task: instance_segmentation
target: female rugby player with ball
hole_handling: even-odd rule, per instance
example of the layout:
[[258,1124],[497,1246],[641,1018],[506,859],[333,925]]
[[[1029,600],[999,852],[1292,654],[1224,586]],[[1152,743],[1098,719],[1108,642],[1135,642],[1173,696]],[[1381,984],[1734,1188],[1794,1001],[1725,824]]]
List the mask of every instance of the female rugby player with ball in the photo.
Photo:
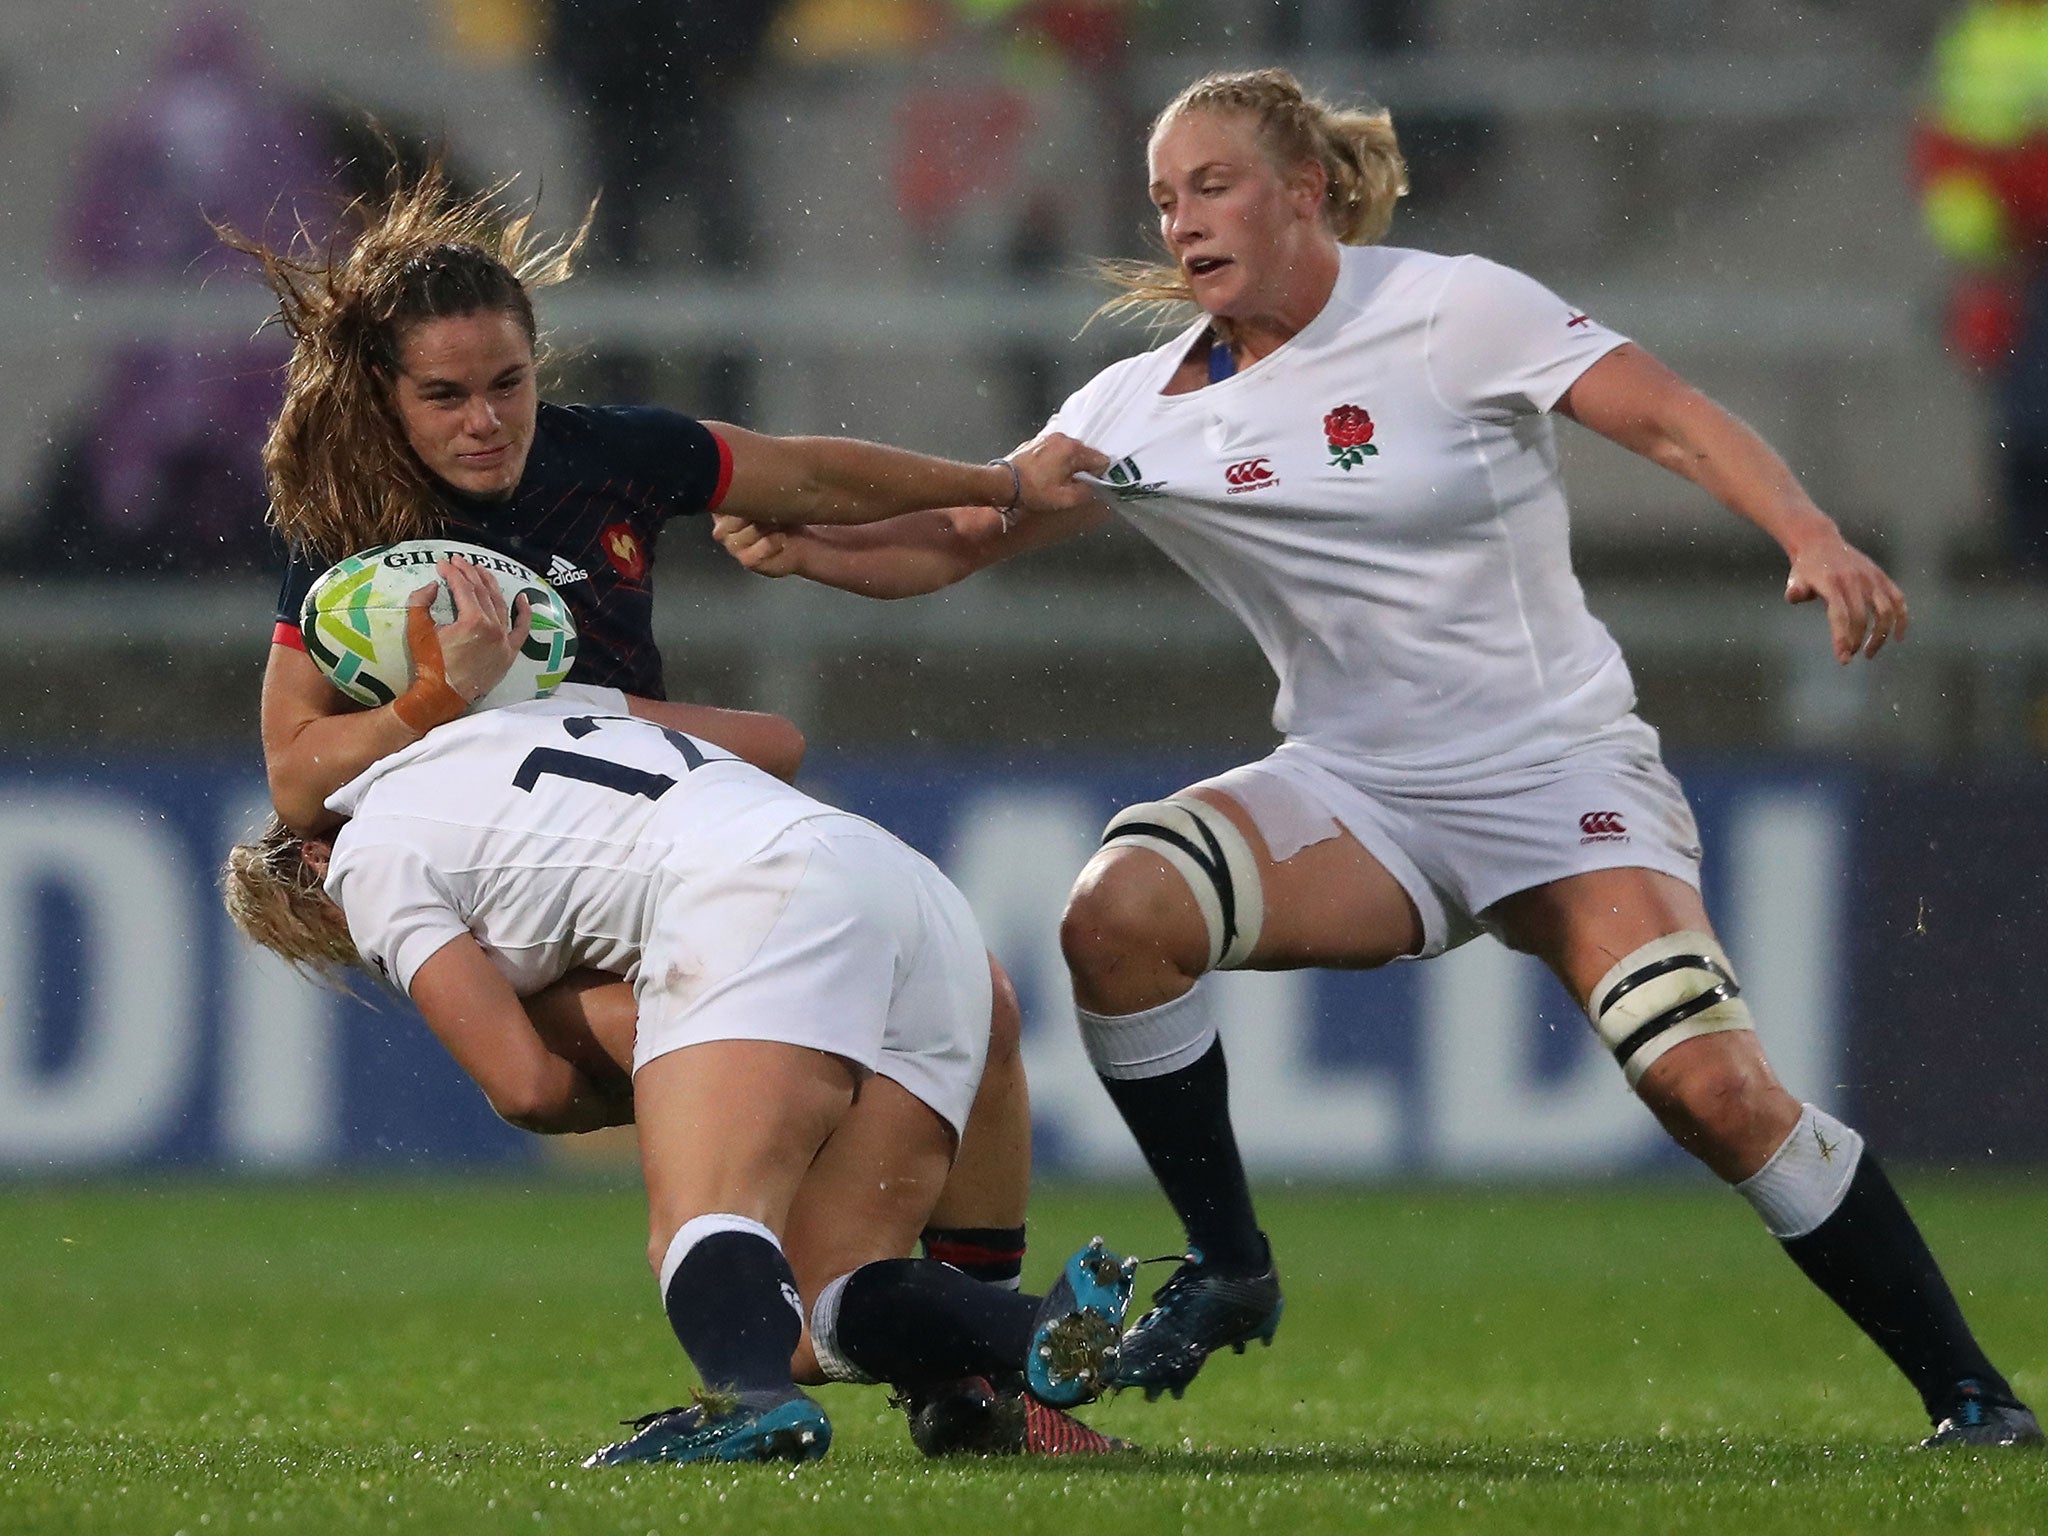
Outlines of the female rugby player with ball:
[[[1689,479],[1779,542],[1789,563],[1788,600],[1824,604],[1837,660],[1873,655],[1907,626],[1902,593],[1807,497],[1786,465],[1756,434],[1648,355],[1523,275],[1483,260],[1380,246],[1406,173],[1386,114],[1333,110],[1272,70],[1208,77],[1180,93],[1152,127],[1149,189],[1170,263],[1126,271],[1124,303],[1174,303],[1199,312],[1166,346],[1113,365],[1076,393],[1050,422],[1119,460],[1104,489],[1118,510],[1251,628],[1279,677],[1281,746],[1270,757],[1118,815],[1074,888],[1062,931],[1089,1057],[1185,1225],[1191,1253],[1126,1340],[1118,1379],[1152,1393],[1183,1390],[1212,1351],[1272,1337],[1282,1306],[1277,1268],[1256,1219],[1229,1120],[1222,1046],[1192,990],[1214,968],[1371,967],[1436,954],[1484,929],[1544,960],[1581,1004],[1632,1087],[1676,1140],[1748,1200],[1797,1265],[1881,1347],[1918,1390],[1939,1443],[2037,1443],[2041,1429],[1979,1347],[1916,1227],[1858,1132],[1779,1086],[1702,903],[1695,821],[1635,704],[1628,668],[1573,576],[1550,413],[1559,413]],[[721,537],[744,564],[882,596],[935,589],[1000,559],[1086,531],[1112,515],[1100,504],[1019,521],[968,508],[858,529],[721,524]]]
[[[293,341],[286,399],[264,450],[273,521],[291,551],[263,687],[262,734],[271,794],[283,823],[304,834],[332,828],[326,798],[366,768],[457,713],[503,674],[491,661],[510,615],[479,609],[440,630],[444,685],[375,709],[360,709],[335,691],[306,654],[297,628],[304,594],[325,565],[368,546],[437,535],[496,548],[551,579],[580,631],[570,686],[623,690],[635,712],[702,735],[789,777],[803,748],[792,727],[771,717],[664,704],[661,660],[653,638],[651,577],[656,539],[666,519],[723,510],[825,521],[981,501],[1005,514],[1066,511],[1091,500],[1074,472],[1104,468],[1102,456],[1061,439],[986,465],[959,464],[854,440],[768,437],[658,409],[556,405],[538,398],[534,289],[565,279],[581,235],[550,249],[531,240],[528,216],[505,221],[488,198],[458,199],[437,167],[376,203],[358,205],[356,239],[341,255],[279,251],[233,233],[223,237],[259,260]],[[1022,1260],[1030,1130],[1014,994],[997,968],[991,1055],[952,1181],[934,1216],[927,1249],[980,1276],[1015,1283]],[[530,1004],[560,1034],[633,1017],[621,984],[595,985],[588,975],[566,979]]]

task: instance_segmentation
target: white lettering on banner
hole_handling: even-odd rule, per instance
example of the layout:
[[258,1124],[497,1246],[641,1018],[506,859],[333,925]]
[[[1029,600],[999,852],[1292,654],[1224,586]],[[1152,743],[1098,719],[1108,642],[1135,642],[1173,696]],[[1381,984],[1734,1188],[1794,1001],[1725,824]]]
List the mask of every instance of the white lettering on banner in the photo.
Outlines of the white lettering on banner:
[[[185,1099],[198,1056],[196,943],[204,885],[195,886],[186,852],[160,821],[121,796],[40,791],[0,804],[0,1070],[0,1162],[21,1165],[104,1161],[144,1153],[172,1127]],[[82,911],[79,1038],[63,1064],[51,1074],[38,1071],[33,1057],[40,983],[32,907],[39,889],[60,888]]]
[[[1262,972],[1236,971],[1208,977],[1209,1005],[1221,1018],[1229,1064],[1233,1120],[1247,1166],[1264,1171],[1340,1174],[1385,1172],[1398,1164],[1402,1120],[1398,1084],[1388,1071],[1318,1065],[1309,1056],[1314,1026],[1315,971]],[[1346,1020],[1348,1027],[1366,1031],[1387,1021]]]
[[[248,941],[229,924],[226,953],[219,1138],[223,1152],[265,1166],[294,1167],[322,1163],[338,1153],[341,1098],[337,993],[301,974],[278,957]],[[225,820],[226,842],[267,821],[271,804],[266,796],[254,798]]]
[[1536,1020],[1542,989],[1558,986],[1543,965],[1484,936],[1423,965],[1420,1020],[1427,1163],[1452,1172],[1587,1171],[1609,1168],[1640,1158],[1663,1134],[1628,1091],[1622,1075],[1591,1029],[1580,1018],[1570,1061],[1563,1071],[1539,1079],[1532,1059],[1541,1026]]
[[1773,791],[1745,799],[1733,817],[1726,846],[1731,857],[1730,918],[1724,940],[1772,1065],[1790,1093],[1823,1104],[1838,1100],[1842,1046],[1840,980],[1845,960],[1843,898],[1848,883],[1847,838],[1837,800],[1827,796]]
[[[1031,1008],[1025,1055],[1035,1117],[1055,1129],[1071,1172],[1126,1174],[1143,1170],[1142,1160],[1082,1052],[1072,1012],[1069,980],[1058,942],[1058,920],[1074,879],[1097,848],[1103,813],[1085,796],[1034,789],[1000,789],[971,797],[960,807],[948,872],[973,904],[991,948],[1009,965]],[[1247,1162],[1262,1168],[1304,1172],[1368,1172],[1393,1166],[1399,1145],[1400,1109],[1396,1086],[1386,1073],[1326,1071],[1310,1062],[1314,974],[1237,972],[1210,977],[1203,984],[1205,1006],[1217,1012],[1230,1039],[1233,1106]]]
[[1101,828],[1107,819],[1090,797],[1068,791],[1024,788],[1001,788],[964,796],[953,824],[953,844],[946,871],[971,902],[991,950],[1005,963],[1028,1009],[1024,1053],[1034,1118],[1058,1135],[1069,1171],[1126,1174],[1144,1171],[1141,1156],[1086,1060],[1073,1014],[1070,984],[1059,942],[1059,920],[1074,879],[1097,848]]

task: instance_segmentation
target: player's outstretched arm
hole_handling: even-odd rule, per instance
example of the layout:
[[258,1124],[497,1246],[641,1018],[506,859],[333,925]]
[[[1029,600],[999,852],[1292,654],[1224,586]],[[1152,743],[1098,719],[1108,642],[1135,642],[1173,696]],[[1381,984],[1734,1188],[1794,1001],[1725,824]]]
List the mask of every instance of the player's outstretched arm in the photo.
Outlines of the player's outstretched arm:
[[409,993],[425,1020],[460,1066],[477,1082],[500,1117],[520,1129],[546,1134],[578,1133],[632,1122],[630,1084],[624,1093],[602,1091],[587,1074],[544,1043],[515,993],[472,937],[454,937],[416,970]]
[[868,597],[894,599],[936,592],[998,562],[1075,536],[1107,521],[1111,512],[1093,499],[1085,505],[1058,512],[1023,515],[1008,519],[990,508],[966,507],[908,514],[862,526],[808,527],[753,521],[721,512],[714,519],[714,538],[743,566],[765,576],[796,576]]
[[705,740],[788,783],[794,783],[808,746],[802,733],[789,719],[773,714],[627,696],[627,704],[633,715]]
[[981,505],[1012,514],[1069,511],[1093,502],[1092,488],[1079,476],[1107,471],[1107,457],[1061,434],[1047,434],[989,465],[971,465],[850,439],[815,437],[772,437],[717,423],[706,423],[729,447],[732,474],[719,510],[744,518],[805,525],[867,523],[909,512]]
[[374,763],[414,742],[434,725],[454,718],[501,679],[525,639],[530,615],[509,613],[495,581],[465,562],[452,561],[437,567],[456,601],[456,618],[436,627],[424,611],[436,588],[431,583],[412,594],[418,615],[409,617],[409,640],[415,653],[416,675],[413,687],[395,703],[364,710],[335,688],[306,653],[288,645],[273,645],[266,668],[261,705],[261,730],[267,776],[275,810],[289,828],[303,836],[330,833],[340,822],[324,805],[327,798]]
[[1785,596],[1793,604],[1819,599],[1826,607],[1834,652],[1839,662],[1875,655],[1889,639],[1904,638],[1909,618],[1904,594],[1876,563],[1847,541],[1836,524],[1813,503],[1787,464],[1757,433],[1638,346],[1622,345],[1593,364],[1567,391],[1557,409],[1583,425],[1695,483],[1729,509],[1762,529],[1780,545],[1791,564]]

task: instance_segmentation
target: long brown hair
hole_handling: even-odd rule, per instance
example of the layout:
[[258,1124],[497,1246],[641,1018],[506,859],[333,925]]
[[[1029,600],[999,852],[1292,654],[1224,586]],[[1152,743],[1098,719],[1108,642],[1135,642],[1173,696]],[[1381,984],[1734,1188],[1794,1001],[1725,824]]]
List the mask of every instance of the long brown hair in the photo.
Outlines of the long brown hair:
[[306,864],[302,840],[274,816],[262,834],[231,849],[220,874],[223,902],[236,927],[251,940],[281,956],[299,970],[348,992],[347,972],[362,965],[340,908],[325,894],[320,877]]
[[505,184],[469,199],[456,194],[437,159],[410,180],[394,165],[383,197],[357,199],[343,214],[344,235],[323,247],[303,231],[283,252],[225,227],[217,232],[224,243],[255,258],[279,305],[271,319],[294,340],[285,399],[263,449],[272,523],[288,541],[331,562],[366,546],[437,534],[443,522],[433,480],[411,449],[388,395],[405,337],[421,321],[486,312],[511,313],[538,346],[531,290],[565,280],[590,227],[590,212],[573,236],[544,245],[532,235],[533,210],[507,218],[498,206]]
[[[1406,166],[1388,112],[1336,107],[1306,94],[1296,76],[1280,68],[1210,74],[1185,88],[1155,117],[1147,142],[1179,115],[1195,111],[1240,113],[1254,120],[1260,144],[1272,165],[1284,170],[1310,160],[1321,164],[1327,177],[1323,213],[1326,225],[1341,244],[1366,245],[1385,237],[1397,202],[1409,189]],[[1098,261],[1097,272],[1121,291],[1096,310],[1097,316],[1149,309],[1160,323],[1170,323],[1195,299],[1179,265],[1152,259]]]

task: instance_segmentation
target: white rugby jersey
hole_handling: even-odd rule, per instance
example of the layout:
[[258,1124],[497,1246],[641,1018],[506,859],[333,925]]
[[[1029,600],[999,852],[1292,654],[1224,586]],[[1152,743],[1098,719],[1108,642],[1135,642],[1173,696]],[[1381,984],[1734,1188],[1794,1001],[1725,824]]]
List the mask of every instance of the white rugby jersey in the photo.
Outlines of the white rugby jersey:
[[410,747],[378,762],[329,798],[328,807],[350,819],[337,836],[325,890],[342,907],[358,952],[406,992],[419,966],[460,933],[470,933],[517,992],[526,995],[580,966],[636,978],[655,896],[668,880],[719,878],[799,821],[838,813],[709,743],[627,716],[592,711],[588,704],[550,698],[478,712],[436,729]]
[[1529,278],[1487,260],[1380,247],[1346,247],[1331,301],[1299,335],[1230,378],[1178,396],[1161,393],[1207,322],[1201,319],[1161,348],[1110,366],[1070,398],[1048,424],[1110,455],[1109,487],[1121,513],[1251,629],[1280,681],[1273,724],[1290,738],[1393,772],[1422,772],[1548,752],[1628,712],[1635,692],[1617,645],[1587,609],[1569,558],[1567,513],[1548,410],[1589,365],[1625,341]]

